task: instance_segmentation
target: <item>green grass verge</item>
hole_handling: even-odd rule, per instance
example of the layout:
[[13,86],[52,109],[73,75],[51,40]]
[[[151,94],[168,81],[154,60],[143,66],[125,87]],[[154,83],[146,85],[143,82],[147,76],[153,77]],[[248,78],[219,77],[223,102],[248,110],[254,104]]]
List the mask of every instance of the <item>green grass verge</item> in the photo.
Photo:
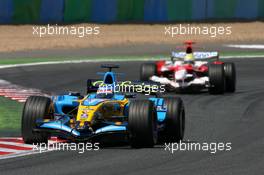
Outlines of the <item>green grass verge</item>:
[[0,97],[0,130],[7,131],[18,131],[20,130],[21,118],[23,106],[23,104],[16,101],[14,101],[4,97]]
[[[98,61],[103,60],[133,60],[148,59],[152,58],[152,59],[169,58],[169,55],[154,55],[156,56],[150,55],[143,55],[139,56],[111,56],[97,57],[99,56],[93,57],[79,57],[59,58],[16,58],[18,59],[2,58],[0,60],[0,65],[4,65],[21,64],[31,63],[48,62],[52,61],[56,62],[57,61],[84,60],[94,60]],[[255,56],[264,55],[264,51],[244,51],[240,52],[222,52],[221,51],[220,56],[234,56],[253,55]]]

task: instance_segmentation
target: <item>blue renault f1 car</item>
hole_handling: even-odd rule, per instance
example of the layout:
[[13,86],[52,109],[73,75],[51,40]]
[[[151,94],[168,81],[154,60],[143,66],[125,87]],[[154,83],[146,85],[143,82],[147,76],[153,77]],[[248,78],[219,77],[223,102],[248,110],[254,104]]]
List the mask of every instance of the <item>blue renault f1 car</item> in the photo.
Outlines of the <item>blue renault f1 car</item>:
[[50,97],[38,96],[32,96],[28,98],[24,106],[22,118],[22,135],[24,142],[30,144],[47,142],[49,137],[54,136],[59,136],[71,141],[89,141],[98,138],[103,138],[109,136],[114,139],[116,135],[119,139],[120,137],[129,142],[131,146],[135,148],[146,147],[152,147],[156,144],[158,140],[164,142],[177,142],[183,139],[185,124],[185,115],[184,106],[181,98],[177,97],[160,98],[152,97],[140,99],[134,94],[119,92],[114,92],[113,88],[117,82],[116,77],[116,73],[111,70],[119,67],[115,65],[104,65],[103,68],[109,68],[108,72],[104,73],[103,81],[105,86],[99,87],[96,93],[90,93],[83,97],[78,93],[71,93],[64,95]]

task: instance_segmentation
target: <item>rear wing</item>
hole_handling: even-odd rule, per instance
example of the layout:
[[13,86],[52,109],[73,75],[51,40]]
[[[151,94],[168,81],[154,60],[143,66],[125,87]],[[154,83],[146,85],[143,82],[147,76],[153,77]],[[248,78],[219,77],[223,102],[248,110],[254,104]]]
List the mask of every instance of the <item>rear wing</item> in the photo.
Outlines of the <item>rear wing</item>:
[[[219,53],[217,52],[193,52],[193,53],[195,60],[201,61],[218,60],[219,58]],[[186,52],[172,52],[172,53],[171,57],[172,61],[176,61],[177,60],[181,61],[185,58],[186,54]]]

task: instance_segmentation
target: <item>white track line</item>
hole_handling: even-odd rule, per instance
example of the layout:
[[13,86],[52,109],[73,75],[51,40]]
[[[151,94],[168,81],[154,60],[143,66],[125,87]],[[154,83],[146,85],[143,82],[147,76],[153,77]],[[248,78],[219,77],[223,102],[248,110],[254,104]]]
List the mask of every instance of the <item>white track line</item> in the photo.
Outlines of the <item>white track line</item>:
[[251,45],[241,44],[243,45],[235,44],[228,44],[230,45],[225,45],[223,46],[236,48],[247,49],[264,49],[264,45],[259,44]]
[[[18,153],[28,151],[30,150],[18,150],[7,148],[1,148],[0,146],[0,152],[10,152],[11,154],[14,153]],[[2,156],[0,154],[0,160]]]
[[29,148],[33,148],[33,146],[28,144],[19,143],[15,142],[1,141],[0,140],[0,144],[4,144],[8,145],[17,146]]
[[[29,152],[24,152],[12,154],[1,156],[0,155],[0,160],[3,159],[7,159],[20,157],[30,155],[36,154],[40,154],[39,151],[27,151]],[[42,153],[53,151],[51,150],[42,150]]]
[[[56,150],[57,149],[50,149],[53,144],[64,142],[63,140],[58,139],[54,137],[50,138],[48,142],[49,148],[49,150],[47,149],[39,151],[34,145],[26,144],[18,142],[16,142],[22,140],[22,138],[20,137],[3,137],[1,138],[0,139],[0,144],[5,145],[5,147],[1,147],[0,145],[0,152],[4,152],[9,153],[11,154],[0,155],[0,160],[3,159],[19,157],[27,155],[29,155],[41,153],[48,152]],[[33,149],[31,150],[19,150],[15,148],[12,148],[12,146],[24,147],[26,149]],[[10,146],[10,148],[4,148],[8,146]],[[6,141],[9,140],[11,141]]]
[[[28,155],[39,154],[41,153],[37,150],[32,150],[30,151],[24,151],[12,154],[9,154],[0,156],[0,160],[2,159],[6,159],[20,157]],[[42,153],[53,151],[54,150],[42,150],[41,154]]]
[[[109,59],[91,60],[77,60],[59,61],[52,61],[44,62],[32,63],[18,64],[6,65],[2,65],[1,64],[0,69],[12,68],[19,67],[36,66],[45,65],[64,64],[71,64],[88,63],[92,63],[109,62],[123,62],[140,61],[148,61],[155,60],[159,60],[162,58],[133,58],[129,59]],[[224,59],[237,58],[257,58],[264,57],[264,55],[248,55],[238,56],[234,56],[230,55],[232,56],[222,56],[220,57]]]
[[22,137],[0,137],[0,139],[8,139],[19,140],[23,140]]

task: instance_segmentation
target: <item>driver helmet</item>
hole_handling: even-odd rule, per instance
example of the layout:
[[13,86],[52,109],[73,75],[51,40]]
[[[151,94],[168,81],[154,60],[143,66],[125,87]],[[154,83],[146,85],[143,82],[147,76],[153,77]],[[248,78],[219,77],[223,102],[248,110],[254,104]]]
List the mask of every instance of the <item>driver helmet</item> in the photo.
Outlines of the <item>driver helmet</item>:
[[102,86],[104,87],[99,87],[96,94],[96,98],[100,98],[109,99],[113,98],[114,94],[114,92],[112,86]]
[[184,58],[184,63],[187,64],[194,64],[195,59],[193,53],[192,47],[190,46],[189,45],[186,49],[186,54]]
[[195,60],[193,53],[186,53],[186,54],[184,58],[184,63],[187,64],[194,64]]

